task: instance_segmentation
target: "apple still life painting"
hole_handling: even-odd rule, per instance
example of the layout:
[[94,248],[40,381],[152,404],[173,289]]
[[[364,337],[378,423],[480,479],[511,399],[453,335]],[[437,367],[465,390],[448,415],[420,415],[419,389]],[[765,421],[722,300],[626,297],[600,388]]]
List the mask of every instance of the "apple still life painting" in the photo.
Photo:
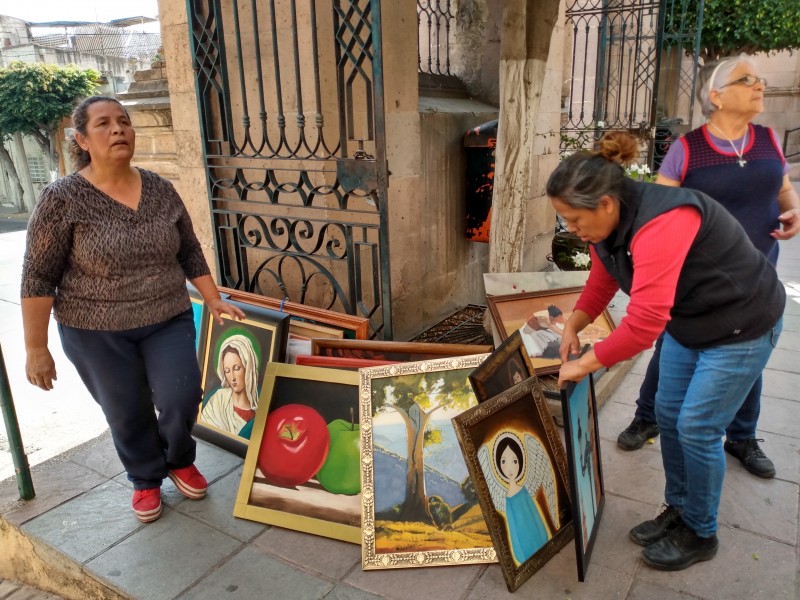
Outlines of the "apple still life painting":
[[235,516],[359,544],[361,533],[360,427],[358,421],[358,372],[274,363],[269,363],[248,449],[234,511]]
[[367,569],[394,568],[494,562],[496,557],[490,536],[478,503],[478,498],[456,439],[451,420],[453,416],[478,404],[467,376],[487,355],[479,355],[361,369],[361,394],[363,513],[362,568]]

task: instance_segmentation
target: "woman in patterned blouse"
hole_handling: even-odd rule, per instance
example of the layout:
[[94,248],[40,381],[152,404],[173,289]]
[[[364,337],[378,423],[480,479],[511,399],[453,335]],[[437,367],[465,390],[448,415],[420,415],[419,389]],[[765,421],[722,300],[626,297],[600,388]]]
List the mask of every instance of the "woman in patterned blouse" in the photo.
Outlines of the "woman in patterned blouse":
[[106,416],[119,457],[134,488],[132,507],[139,521],[150,522],[161,516],[160,486],[168,476],[180,492],[192,499],[204,498],[208,483],[194,465],[196,445],[191,433],[201,399],[200,374],[196,358],[194,321],[186,285],[187,278],[200,291],[211,313],[221,324],[223,312],[233,318],[244,318],[241,310],[222,301],[182,201],[171,183],[154,173],[130,166],[135,146],[135,132],[124,106],[112,98],[96,96],[84,100],[73,112],[74,138],[69,146],[76,172],[45,187],[29,222],[21,290],[23,323],[27,356],[26,373],[30,383],[44,390],[52,390],[57,370],[48,347],[48,322],[53,309],[64,351]]

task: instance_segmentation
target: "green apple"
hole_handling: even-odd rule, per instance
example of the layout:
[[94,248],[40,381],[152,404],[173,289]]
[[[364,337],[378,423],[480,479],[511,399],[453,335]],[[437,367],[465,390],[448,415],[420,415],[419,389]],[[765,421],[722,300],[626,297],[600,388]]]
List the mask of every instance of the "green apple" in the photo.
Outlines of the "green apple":
[[361,488],[360,473],[360,432],[359,425],[342,419],[336,419],[327,425],[330,435],[330,446],[327,458],[323,465],[317,473],[316,478],[325,490],[334,494],[353,495],[360,493]]

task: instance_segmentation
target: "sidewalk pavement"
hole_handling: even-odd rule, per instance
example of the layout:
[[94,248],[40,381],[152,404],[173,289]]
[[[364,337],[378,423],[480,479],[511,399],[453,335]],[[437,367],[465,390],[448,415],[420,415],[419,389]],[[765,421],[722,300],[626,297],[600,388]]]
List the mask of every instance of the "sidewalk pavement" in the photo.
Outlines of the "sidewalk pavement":
[[[33,474],[37,497],[29,502],[19,501],[15,479],[0,481],[0,573],[66,598],[139,598],[149,600],[242,598],[354,600],[445,598],[467,600],[511,598],[497,564],[362,572],[359,546],[234,518],[232,512],[243,460],[208,444],[199,441],[197,464],[211,483],[205,501],[186,501],[167,479],[162,489],[166,510],[159,521],[142,526],[130,510],[131,489],[106,433],[35,466]],[[720,550],[716,558],[675,574],[649,569],[640,558],[641,549],[627,539],[628,529],[655,514],[662,499],[664,480],[658,440],[633,454],[617,449],[617,434],[630,422],[650,352],[640,356],[615,392],[599,411],[603,473],[608,497],[585,583],[578,583],[573,543],[568,545],[514,594],[515,598],[547,599],[704,600],[800,598],[800,555],[798,551],[798,492],[800,483],[800,246],[800,237],[783,244],[778,270],[789,294],[782,336],[765,373],[759,436],[766,439],[762,446],[777,465],[777,478],[765,481],[747,473],[737,461],[729,457],[719,518]],[[70,379],[62,356],[58,386],[51,394],[61,402],[80,397],[80,403],[92,404],[79,382]],[[17,405],[46,401],[14,389]],[[21,349],[21,338],[1,337],[5,348]],[[53,597],[27,589],[36,600]],[[0,305],[9,301],[0,284]],[[0,600],[7,584],[0,582]]]

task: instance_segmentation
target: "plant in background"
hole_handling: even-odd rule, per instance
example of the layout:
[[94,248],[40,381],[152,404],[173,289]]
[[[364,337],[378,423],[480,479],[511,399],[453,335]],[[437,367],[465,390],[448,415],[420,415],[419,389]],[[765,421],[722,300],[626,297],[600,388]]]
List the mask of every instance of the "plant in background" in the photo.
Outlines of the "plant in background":
[[653,182],[656,178],[656,174],[651,172],[651,170],[648,165],[644,164],[640,165],[638,163],[634,163],[625,168],[626,175],[631,178],[638,181]]
[[563,270],[590,270],[591,266],[591,258],[587,248],[582,249],[578,248],[574,248],[567,250],[560,251],[557,255],[558,260],[554,262]]

